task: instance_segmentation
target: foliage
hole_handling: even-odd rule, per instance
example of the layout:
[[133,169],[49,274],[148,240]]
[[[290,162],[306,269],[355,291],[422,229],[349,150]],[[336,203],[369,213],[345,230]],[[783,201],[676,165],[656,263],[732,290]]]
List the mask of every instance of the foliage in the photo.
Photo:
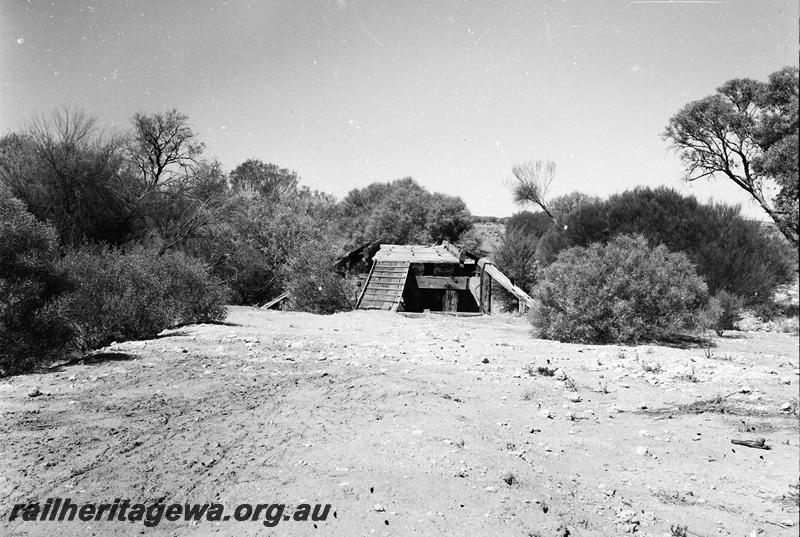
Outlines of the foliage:
[[427,209],[425,228],[428,234],[429,242],[440,243],[444,240],[448,240],[454,242],[459,240],[462,234],[472,228],[471,215],[465,203],[461,198],[434,192],[426,201]]
[[379,238],[386,243],[408,244],[412,243],[425,244],[436,243],[445,240],[457,242],[462,234],[472,228],[471,216],[464,203],[460,198],[436,193],[432,194],[408,177],[389,183],[374,183],[362,189],[353,189],[337,206],[337,218],[340,233],[346,238],[348,247],[354,247]]
[[83,350],[101,347],[115,341],[151,338],[166,328],[186,323],[218,321],[225,317],[225,290],[206,271],[198,261],[177,253],[158,255],[156,251],[139,248],[129,252],[107,247],[84,247],[68,253],[61,262],[61,266],[75,283],[75,289],[59,298],[57,308],[60,315],[69,320],[75,331],[76,344]]
[[37,221],[26,209],[20,201],[12,197],[8,191],[0,186],[0,376],[20,373],[57,357],[67,349],[71,336],[69,325],[54,311],[53,301],[69,287],[66,279],[54,262],[57,252],[57,235],[52,227]]
[[230,182],[233,189],[238,190],[245,188],[249,188],[260,192],[265,198],[278,199],[297,190],[298,186],[298,177],[296,172],[280,167],[276,164],[268,163],[253,158],[245,161],[232,170],[230,174]]
[[736,324],[741,316],[744,305],[744,301],[739,297],[721,289],[712,299],[719,307],[719,315],[714,323],[713,328],[720,337],[725,330],[732,330],[736,328]]
[[552,161],[528,161],[517,164],[512,167],[512,173],[514,177],[512,185],[512,190],[514,201],[521,204],[532,203],[540,207],[551,219],[555,220],[555,216],[548,205],[547,194],[555,176],[556,164]]
[[526,235],[532,235],[538,239],[546,233],[553,225],[553,220],[543,212],[539,212],[521,211],[510,216],[505,224],[505,230],[506,234],[516,232],[520,232]]
[[284,292],[286,280],[283,268],[294,254],[304,251],[305,245],[316,240],[331,240],[327,215],[331,211],[332,202],[328,198],[304,191],[284,194],[277,201],[266,197],[259,191],[245,189],[234,193],[229,223],[204,256],[210,260],[215,259],[213,271],[232,289],[232,302],[243,304],[262,304]]
[[693,197],[685,197],[673,190],[663,187],[654,189],[642,187],[612,196],[606,201],[587,204],[569,214],[564,220],[564,227],[551,229],[540,241],[537,259],[541,266],[546,266],[554,260],[559,251],[572,246],[586,246],[595,242],[605,243],[620,234],[642,234],[653,244],[663,244],[671,250],[684,252],[697,267],[698,273],[704,277],[712,294],[724,290],[742,297],[749,306],[769,302],[776,287],[790,280],[796,266],[796,255],[792,248],[781,239],[763,231],[758,224],[743,219],[739,208],[719,204],[703,205]]
[[[527,232],[527,228],[521,226],[508,228],[502,236],[500,242],[493,255],[494,263],[513,283],[525,291],[530,292],[536,282],[537,267],[535,257],[538,242],[536,234]],[[512,311],[517,308],[518,298],[499,287],[499,295],[507,311]]]
[[350,310],[354,307],[356,296],[355,286],[353,281],[337,273],[332,268],[340,250],[328,241],[318,239],[305,244],[301,250],[293,253],[285,267],[286,290],[289,294],[287,309],[324,314]]
[[[749,79],[733,79],[722,85],[715,94],[687,104],[671,118],[663,136],[679,154],[686,167],[685,180],[689,181],[721,175],[726,177],[750,195],[772,219],[789,242],[797,249],[798,243],[798,136],[798,67],[786,67],[770,75],[767,83]],[[777,189],[777,196],[770,195],[771,188]]]
[[563,341],[604,343],[617,342],[631,343],[662,340],[678,330],[692,326],[696,323],[698,313],[708,300],[707,287],[685,255],[671,252],[663,245],[651,248],[643,236],[620,235],[605,245],[596,243],[586,248],[576,247],[561,252],[556,261],[544,270],[534,291],[535,306],[530,319],[541,337]]
[[8,188],[14,196],[23,201],[30,212],[41,221],[51,223],[55,228],[62,243],[73,246],[85,240],[119,243],[130,238],[134,222],[127,218],[127,205],[133,194],[122,170],[124,164],[121,138],[115,137],[103,138],[96,128],[96,120],[76,110],[63,109],[53,112],[49,117],[36,116],[22,133],[8,135],[0,139],[0,182]]
[[549,204],[552,211],[556,218],[557,222],[562,224],[569,214],[583,207],[600,202],[601,198],[575,191],[552,199]]

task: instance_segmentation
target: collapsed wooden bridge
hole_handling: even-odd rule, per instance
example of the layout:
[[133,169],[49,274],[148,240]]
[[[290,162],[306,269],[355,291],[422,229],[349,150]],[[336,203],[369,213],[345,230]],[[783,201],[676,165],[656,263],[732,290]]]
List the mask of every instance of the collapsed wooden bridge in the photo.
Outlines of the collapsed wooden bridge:
[[488,313],[492,312],[492,288],[498,286],[504,289],[518,299],[519,310],[524,311],[532,305],[532,299],[525,291],[518,287],[487,258],[479,258],[445,241],[437,246],[383,244],[372,257],[372,265],[357,302],[357,309],[376,309],[394,311],[440,311],[455,312],[459,311]]

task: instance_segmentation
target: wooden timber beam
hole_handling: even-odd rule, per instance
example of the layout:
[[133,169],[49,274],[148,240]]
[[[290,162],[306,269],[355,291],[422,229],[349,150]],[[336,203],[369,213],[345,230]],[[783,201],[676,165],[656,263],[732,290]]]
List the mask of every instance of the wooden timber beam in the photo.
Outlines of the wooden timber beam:
[[480,310],[481,302],[481,280],[480,276],[473,276],[468,279],[467,284],[467,288],[471,293],[474,298],[476,303]]
[[416,276],[417,286],[421,289],[437,289],[460,290],[467,290],[467,283],[468,277],[464,276]]
[[488,275],[502,287],[519,299],[520,302],[525,304],[525,307],[530,308],[533,304],[533,299],[523,290],[512,283],[510,279],[506,276],[489,260],[485,258],[481,258],[478,262],[479,270]]

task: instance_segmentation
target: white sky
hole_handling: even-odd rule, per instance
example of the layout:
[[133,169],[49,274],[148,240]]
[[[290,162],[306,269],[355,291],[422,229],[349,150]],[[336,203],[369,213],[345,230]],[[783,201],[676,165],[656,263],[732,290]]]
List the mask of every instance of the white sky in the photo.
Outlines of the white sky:
[[582,191],[603,196],[639,185],[668,185],[699,197],[743,204],[747,215],[761,215],[742,193],[723,181],[691,185],[680,183],[680,162],[659,137],[667,121],[684,103],[706,96],[728,79],[745,76],[764,80],[769,73],[798,61],[798,1],[629,1],[410,1],[322,0],[314,2],[162,1],[49,2],[0,0],[0,135],[20,128],[33,114],[64,105],[81,107],[107,125],[125,128],[133,114],[176,108],[188,115],[208,149],[229,170],[251,156],[297,170],[305,184],[341,196],[356,187],[411,175],[428,189],[462,196],[474,214],[504,216],[517,210],[506,185],[514,162],[539,158],[556,160],[558,168],[553,194]]

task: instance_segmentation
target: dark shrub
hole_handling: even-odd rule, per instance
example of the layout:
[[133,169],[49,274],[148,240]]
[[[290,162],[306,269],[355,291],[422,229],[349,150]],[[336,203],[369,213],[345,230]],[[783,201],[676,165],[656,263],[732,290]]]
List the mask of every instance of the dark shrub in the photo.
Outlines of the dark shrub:
[[[536,272],[537,268],[535,257],[538,242],[536,236],[524,228],[513,227],[507,230],[501,237],[500,242],[493,255],[496,266],[516,285],[525,291],[530,292],[536,282]],[[507,311],[513,311],[517,308],[518,298],[499,287],[499,296]]]
[[615,238],[606,245],[594,244],[586,248],[576,247],[563,251],[554,262],[544,270],[534,291],[536,305],[533,310],[531,320],[541,337],[562,341],[599,343],[656,341],[662,339],[683,328],[693,326],[698,313],[708,300],[707,287],[685,255],[681,253],[671,253],[664,246],[650,247],[644,237],[623,235]]
[[356,293],[354,283],[336,272],[333,267],[338,251],[331,243],[319,240],[308,243],[291,257],[285,269],[286,290],[289,294],[287,309],[315,313],[328,314],[352,309],[355,305]]
[[553,221],[545,212],[538,212],[522,211],[512,215],[506,222],[505,227],[506,233],[513,232],[522,232],[528,235],[533,235],[538,238],[545,234],[553,225]]
[[337,220],[339,231],[346,240],[348,249],[376,239],[381,239],[386,243],[409,244],[423,244],[439,242],[444,239],[455,243],[461,235],[472,228],[472,218],[463,200],[457,197],[430,192],[418,184],[412,178],[408,177],[388,183],[374,183],[364,188],[351,190],[337,206]]
[[585,204],[572,212],[564,219],[564,226],[552,230],[542,239],[536,259],[542,267],[554,261],[558,252],[572,246],[586,246],[595,242],[605,243],[620,234],[641,234],[652,244],[663,244],[671,251],[684,252],[697,267],[697,271],[705,280],[712,295],[723,290],[741,297],[748,307],[771,303],[775,288],[791,279],[797,262],[796,253],[787,242],[763,230],[759,224],[742,218],[739,207],[732,207],[721,204],[702,205],[693,197],[685,197],[670,188],[639,188],[612,196],[607,201]]
[[53,300],[67,288],[67,282],[61,271],[56,267],[57,249],[56,233],[53,228],[38,221],[26,211],[23,204],[0,186],[0,376],[23,372],[58,357],[66,350],[71,339],[71,332],[68,324],[53,308]]
[[173,324],[183,324],[217,322],[222,321],[226,317],[227,311],[224,305],[230,292],[215,279],[209,276],[208,270],[202,263],[179,252],[159,256],[154,260],[153,269],[159,277],[166,281],[165,296],[170,303],[170,308],[174,313]]
[[141,250],[125,253],[120,250],[105,248],[80,249],[69,253],[61,264],[77,287],[59,300],[59,312],[72,323],[76,334],[76,342],[82,350],[102,347],[114,341],[152,338],[166,328],[185,323],[221,320],[225,314],[223,289],[210,278],[199,261],[177,254],[170,253],[160,256],[153,251]]
[[328,239],[330,223],[327,214],[330,204],[327,200],[316,197],[314,193],[281,196],[277,201],[257,192],[239,192],[236,199],[237,205],[231,216],[231,222],[226,234],[216,242],[219,249],[226,252],[223,260],[215,264],[214,271],[231,289],[234,303],[260,305],[276,297],[286,290],[285,268],[291,257],[300,253],[307,244]]
[[725,330],[733,330],[741,315],[744,302],[741,298],[726,291],[722,290],[714,296],[714,300],[718,303],[720,310],[719,315],[713,327],[716,333],[721,336]]

